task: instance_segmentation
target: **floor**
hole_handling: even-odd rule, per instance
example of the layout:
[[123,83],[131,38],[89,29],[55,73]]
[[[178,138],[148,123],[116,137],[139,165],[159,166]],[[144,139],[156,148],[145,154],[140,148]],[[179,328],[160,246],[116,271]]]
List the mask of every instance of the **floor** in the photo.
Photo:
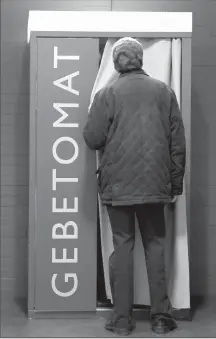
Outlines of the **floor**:
[[[112,337],[112,334],[104,330],[105,317],[102,317],[95,319],[36,319],[28,320],[25,314],[22,310],[19,304],[12,302],[7,302],[2,304],[1,323],[1,337],[8,337],[59,337]],[[178,321],[178,329],[165,337],[216,337],[216,299],[213,299],[206,304],[198,308],[195,313],[192,321]],[[138,319],[136,329],[130,337],[153,337],[157,336],[151,333],[148,316],[144,316],[143,319]]]

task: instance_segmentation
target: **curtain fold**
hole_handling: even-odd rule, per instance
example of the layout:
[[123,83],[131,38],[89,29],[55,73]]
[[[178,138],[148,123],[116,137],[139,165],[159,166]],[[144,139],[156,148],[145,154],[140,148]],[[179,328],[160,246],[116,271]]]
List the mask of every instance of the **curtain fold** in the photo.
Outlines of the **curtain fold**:
[[[187,228],[185,185],[184,183],[184,192],[175,205],[167,205],[165,208],[165,213],[167,233],[166,239],[167,243],[165,256],[167,269],[168,291],[173,307],[179,309],[190,308],[189,273],[188,247]],[[181,104],[181,39],[138,39],[143,46],[144,51],[143,60],[143,68],[149,75],[166,83],[172,87],[175,92],[180,106]],[[139,230],[136,223],[136,236],[134,252],[134,304],[145,305],[150,305],[149,289],[145,261],[145,256]],[[112,300],[109,282],[109,274],[108,259],[113,250],[112,234],[109,220],[106,208],[101,203],[100,197],[98,197],[102,252],[106,292],[107,298]],[[112,49],[113,45],[117,39],[108,39],[103,54],[99,71],[93,89],[91,97],[91,104],[96,92],[109,83],[113,81],[118,77],[118,73],[114,69],[112,58]],[[98,151],[97,156],[97,165],[99,164],[100,154]]]

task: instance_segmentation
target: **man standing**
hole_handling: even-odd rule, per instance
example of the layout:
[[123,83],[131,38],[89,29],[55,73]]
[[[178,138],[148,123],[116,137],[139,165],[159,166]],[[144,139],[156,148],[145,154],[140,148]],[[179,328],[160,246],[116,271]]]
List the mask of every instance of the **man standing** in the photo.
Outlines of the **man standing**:
[[87,123],[84,129],[83,135],[87,145],[93,150],[102,150],[101,162],[98,171],[98,185],[102,203],[107,207],[113,235],[114,251],[110,258],[110,281],[114,307],[112,315],[106,324],[105,328],[120,335],[129,335],[135,326],[132,320],[133,298],[133,253],[135,238],[135,216],[137,217],[145,253],[150,293],[152,330],[160,334],[168,332],[177,327],[172,317],[172,308],[168,297],[166,284],[164,254],[165,232],[164,205],[173,202],[176,196],[181,195],[183,190],[183,180],[185,169],[185,136],[182,118],[174,91],[164,83],[150,77],[142,70],[143,62],[143,47],[136,39],[124,38],[117,41],[113,48],[113,60],[115,69],[120,73],[116,81],[97,92],[90,109]]

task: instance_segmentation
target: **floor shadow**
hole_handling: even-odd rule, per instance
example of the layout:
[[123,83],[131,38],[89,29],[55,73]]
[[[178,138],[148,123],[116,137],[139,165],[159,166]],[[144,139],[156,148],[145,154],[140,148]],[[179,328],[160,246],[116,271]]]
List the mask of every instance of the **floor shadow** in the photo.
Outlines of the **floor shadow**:
[[21,312],[22,313],[26,316],[28,312],[27,305],[27,298],[15,298],[15,303],[18,307]]

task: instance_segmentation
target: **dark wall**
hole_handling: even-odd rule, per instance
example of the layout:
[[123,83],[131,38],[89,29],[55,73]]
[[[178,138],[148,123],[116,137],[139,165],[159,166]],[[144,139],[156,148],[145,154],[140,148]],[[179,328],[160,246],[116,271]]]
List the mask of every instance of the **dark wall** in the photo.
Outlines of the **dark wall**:
[[1,284],[3,295],[7,298],[22,297],[26,295],[27,279],[27,240],[28,218],[28,136],[29,112],[28,108],[29,98],[29,62],[28,47],[26,42],[28,13],[29,10],[101,10],[172,11],[194,11],[194,27],[192,47],[192,189],[191,257],[191,290],[193,295],[208,296],[216,295],[216,270],[215,266],[216,248],[216,156],[215,152],[216,136],[215,130],[216,122],[216,98],[215,89],[216,67],[216,23],[215,19],[216,7],[216,1],[172,1],[142,1],[106,0],[19,0],[2,0],[1,6],[1,164]]

